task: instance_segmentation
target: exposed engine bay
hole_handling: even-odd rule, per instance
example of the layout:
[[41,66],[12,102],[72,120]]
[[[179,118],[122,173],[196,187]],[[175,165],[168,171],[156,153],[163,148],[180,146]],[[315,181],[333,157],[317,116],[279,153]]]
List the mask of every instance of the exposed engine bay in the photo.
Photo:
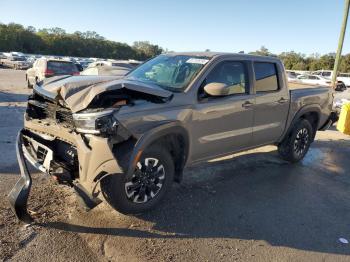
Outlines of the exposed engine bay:
[[172,97],[171,92],[150,85],[140,84],[129,81],[115,80],[111,81],[109,77],[106,81],[103,77],[96,78],[76,77],[67,78],[63,76],[58,78],[36,86],[33,93],[28,100],[28,105],[25,117],[27,121],[34,120],[45,125],[58,125],[68,129],[72,132],[100,135],[104,136],[114,134],[118,125],[114,115],[122,107],[127,106],[131,107],[146,103],[165,103]]

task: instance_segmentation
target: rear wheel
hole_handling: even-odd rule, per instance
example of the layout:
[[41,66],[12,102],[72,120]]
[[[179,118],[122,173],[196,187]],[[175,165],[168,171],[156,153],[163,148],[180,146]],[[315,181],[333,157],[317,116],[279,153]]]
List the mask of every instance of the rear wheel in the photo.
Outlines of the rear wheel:
[[156,146],[145,151],[138,162],[134,171],[130,178],[126,178],[125,174],[121,174],[108,176],[101,181],[101,189],[108,203],[118,211],[125,214],[135,214],[144,212],[153,208],[162,200],[166,193],[171,187],[174,175],[174,164],[170,153],[162,147]]
[[314,131],[312,126],[309,121],[305,119],[301,119],[294,127],[290,133],[281,143],[278,147],[278,151],[281,157],[286,160],[293,163],[299,161],[304,158],[304,157],[308,151],[314,135]]

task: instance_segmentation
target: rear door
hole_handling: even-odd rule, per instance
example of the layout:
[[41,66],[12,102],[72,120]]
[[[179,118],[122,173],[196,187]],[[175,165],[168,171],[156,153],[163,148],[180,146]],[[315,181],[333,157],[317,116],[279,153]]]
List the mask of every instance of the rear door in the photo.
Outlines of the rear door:
[[[246,61],[233,61],[229,60],[220,62],[209,71],[198,92],[199,101],[195,106],[193,110],[193,114],[191,123],[192,159],[194,161],[206,159],[232,152],[247,147],[251,144],[252,140],[253,111],[254,101],[254,95],[250,95],[250,82],[248,72],[248,65]],[[230,90],[229,95],[220,97],[207,95],[204,91],[204,85],[214,82],[226,84]]]
[[289,111],[290,97],[289,92],[286,86],[285,80],[282,74],[283,68],[279,64],[271,62],[253,62],[255,81],[254,89],[256,94],[254,110],[254,120],[253,135],[254,145],[260,145],[275,142],[282,134],[285,128],[288,112]]

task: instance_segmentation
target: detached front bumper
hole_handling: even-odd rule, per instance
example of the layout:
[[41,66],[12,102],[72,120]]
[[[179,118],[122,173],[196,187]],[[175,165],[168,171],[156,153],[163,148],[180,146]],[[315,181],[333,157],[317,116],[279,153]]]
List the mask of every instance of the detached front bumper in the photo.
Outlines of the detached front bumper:
[[[94,207],[102,201],[98,197],[99,191],[96,191],[96,187],[102,175],[121,172],[113,156],[109,151],[107,142],[98,138],[89,140],[90,149],[77,135],[75,145],[71,145],[55,138],[51,136],[39,135],[23,128],[18,134],[16,144],[17,159],[20,169],[20,178],[8,196],[11,208],[18,219],[26,223],[31,223],[33,220],[27,210],[27,202],[32,183],[32,179],[27,164],[28,162],[42,172],[56,177],[58,181],[73,187],[85,206],[89,209]],[[72,159],[68,158],[63,159],[64,154],[67,157],[70,155],[76,155]]]
[[17,137],[16,146],[16,150],[17,158],[20,169],[20,178],[17,182],[14,187],[9,194],[8,197],[11,207],[14,213],[19,220],[29,224],[33,221],[33,220],[27,211],[27,202],[32,184],[32,180],[26,164],[25,159],[22,148],[22,132],[19,132]]

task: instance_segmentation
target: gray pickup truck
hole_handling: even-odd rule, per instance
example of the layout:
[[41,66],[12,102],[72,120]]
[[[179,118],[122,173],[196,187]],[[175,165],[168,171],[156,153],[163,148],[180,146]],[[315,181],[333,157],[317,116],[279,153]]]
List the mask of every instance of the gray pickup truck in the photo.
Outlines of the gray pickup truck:
[[10,202],[17,217],[26,222],[32,220],[25,209],[32,179],[26,165],[26,160],[43,172],[51,175],[60,182],[74,187],[88,207],[93,207],[104,199],[117,210],[125,214],[140,213],[156,206],[170,188],[173,181],[180,182],[185,167],[236,152],[271,144],[276,145],[282,158],[292,163],[297,162],[304,157],[314,139],[317,130],[325,129],[335,120],[332,112],[333,90],[327,87],[299,88],[289,91],[283,64],[277,58],[225,53],[172,53],[160,55],[141,65],[122,78],[94,76],[65,76],[53,77],[37,84],[28,101],[23,130],[18,134],[17,145],[18,160],[21,170],[21,178],[9,195]]

